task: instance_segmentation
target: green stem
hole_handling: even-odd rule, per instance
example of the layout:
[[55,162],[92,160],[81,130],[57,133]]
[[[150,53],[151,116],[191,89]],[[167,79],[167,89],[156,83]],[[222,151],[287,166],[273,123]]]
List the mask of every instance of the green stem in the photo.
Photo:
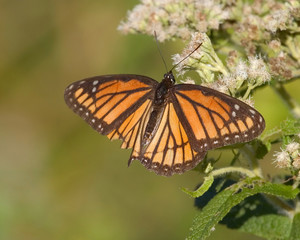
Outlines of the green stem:
[[254,172],[255,176],[260,176],[258,177],[263,178],[263,176],[262,171],[257,158],[256,158],[254,150],[248,144],[244,144],[246,145],[240,150],[241,152],[248,160],[252,169],[253,169],[252,171]]
[[214,170],[209,174],[215,177],[217,176],[224,175],[226,174],[235,172],[245,176],[247,176],[251,178],[258,176],[254,174],[253,171],[250,170],[242,167],[224,167],[226,168],[222,168]]
[[265,141],[269,138],[271,139],[273,137],[277,135],[282,133],[282,129],[278,129],[270,132],[267,132],[260,136],[262,137],[260,137],[261,141],[265,142],[263,141]]
[[279,209],[283,212],[290,217],[293,217],[294,213],[295,213],[295,209],[286,202],[278,197],[276,196],[264,194],[263,195],[268,202],[277,209]]
[[280,98],[286,105],[290,111],[293,116],[297,119],[299,119],[300,117],[300,106],[296,100],[291,97],[284,87],[283,84],[277,82],[271,85],[273,89]]
[[254,85],[249,85],[245,94],[244,93],[243,99],[247,99],[250,94],[251,90],[252,90],[258,86],[259,86],[259,83],[255,83]]
[[299,171],[293,185],[293,188],[298,188],[300,184],[300,173]]

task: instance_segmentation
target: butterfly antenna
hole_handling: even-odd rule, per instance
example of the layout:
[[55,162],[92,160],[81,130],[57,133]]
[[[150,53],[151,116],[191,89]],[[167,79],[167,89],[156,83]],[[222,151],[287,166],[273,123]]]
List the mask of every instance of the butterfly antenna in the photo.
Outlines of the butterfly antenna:
[[159,53],[162,59],[166,69],[166,72],[168,72],[168,68],[166,63],[161,52],[161,50],[160,50],[158,41],[156,31],[154,31],[154,34],[157,46]]
[[171,70],[169,71],[172,72],[172,70],[176,67],[182,62],[192,55],[193,53],[199,49],[202,44],[201,42],[194,50],[181,60],[173,66]]

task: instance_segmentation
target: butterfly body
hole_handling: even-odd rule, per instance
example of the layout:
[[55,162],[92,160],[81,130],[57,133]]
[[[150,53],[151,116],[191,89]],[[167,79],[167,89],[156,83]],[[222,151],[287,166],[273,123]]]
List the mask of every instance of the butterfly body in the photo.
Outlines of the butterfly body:
[[170,72],[164,75],[164,79],[158,85],[156,91],[155,89],[155,94],[152,106],[152,108],[149,120],[146,126],[144,137],[143,145],[147,145],[153,136],[159,125],[166,102],[168,100],[169,90],[174,85],[175,81],[172,72]]
[[123,141],[121,148],[133,148],[128,164],[137,159],[148,169],[160,175],[170,176],[176,173],[182,173],[195,167],[205,156],[208,150],[228,145],[252,140],[262,132],[265,126],[263,118],[255,109],[236,99],[212,89],[192,84],[176,84],[172,72],[167,72],[160,83],[148,77],[137,75],[114,75],[98,76],[73,83],[65,90],[65,100],[68,106],[92,126],[95,130],[111,139],[119,139]]

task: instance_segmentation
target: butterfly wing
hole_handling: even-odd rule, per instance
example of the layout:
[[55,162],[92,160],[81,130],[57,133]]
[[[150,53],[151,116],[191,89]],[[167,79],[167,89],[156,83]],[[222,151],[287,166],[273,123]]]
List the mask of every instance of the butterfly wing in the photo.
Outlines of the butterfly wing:
[[204,152],[197,152],[193,150],[190,143],[186,132],[174,108],[174,103],[168,100],[162,111],[160,118],[156,123],[156,130],[149,142],[142,141],[142,147],[140,153],[136,153],[133,157],[133,159],[138,159],[148,169],[153,171],[159,175],[170,176],[175,173],[180,174],[195,167],[203,158],[206,153]]
[[179,118],[183,125],[193,149],[199,152],[207,151],[207,150],[232,144],[250,141],[261,134],[265,127],[265,122],[260,113],[253,108],[241,101],[212,89],[197,85],[189,84],[180,84],[174,86],[171,90],[171,96],[174,102],[174,106]]
[[[187,84],[176,85],[171,88],[159,118],[151,123],[150,114],[153,109],[153,102],[158,83],[150,78],[137,75],[109,75],[94,77],[73,83],[65,90],[65,100],[68,106],[100,133],[106,135],[111,139],[119,139],[123,141],[121,148],[133,148],[129,163],[134,159],[140,160],[144,166],[160,175],[170,176],[176,173],[182,173],[193,168],[204,158],[207,150],[239,142],[249,141],[256,137],[263,131],[265,124],[263,117],[254,109],[241,101],[211,89],[200,86]],[[144,136],[147,123],[155,124],[153,136],[146,142]]]
[[73,83],[66,88],[64,96],[67,104],[74,112],[80,116],[99,133],[106,135],[111,139],[120,139],[123,141],[122,148],[130,148],[134,147],[135,151],[140,151],[140,143],[144,126],[152,104],[157,83],[155,80],[144,76],[134,75],[108,75],[104,76],[99,76],[86,79]]

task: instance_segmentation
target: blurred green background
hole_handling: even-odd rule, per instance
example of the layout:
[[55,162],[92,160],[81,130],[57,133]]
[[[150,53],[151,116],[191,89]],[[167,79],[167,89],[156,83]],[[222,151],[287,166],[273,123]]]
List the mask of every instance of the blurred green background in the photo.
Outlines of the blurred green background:
[[[123,36],[116,29],[121,20],[125,18],[127,10],[131,9],[139,2],[135,0],[126,1],[120,0],[102,1],[98,0],[74,1],[28,0],[24,1],[10,0],[1,0],[0,5],[1,52],[0,57],[0,225],[0,239],[14,240],[25,239],[36,240],[69,239],[73,240],[92,239],[183,239],[187,234],[196,210],[193,205],[193,200],[181,191],[180,187],[194,188],[201,180],[201,176],[193,170],[183,175],[166,178],[147,171],[140,163],[134,162],[131,167],[127,168],[130,151],[119,149],[120,141],[110,142],[107,138],[96,133],[66,106],[63,99],[64,88],[70,83],[90,76],[114,73],[133,73],[146,75],[160,80],[165,71],[153,37],[133,35]],[[289,115],[283,105],[270,89],[266,88],[255,94],[256,106],[266,118],[268,129],[274,126]],[[228,230],[219,225],[210,239],[218,240],[230,235],[230,239],[259,239],[252,236]],[[171,66],[170,55],[181,51],[183,43],[168,42],[161,45],[166,60]],[[295,81],[287,87],[291,94],[299,99],[299,84]]]

